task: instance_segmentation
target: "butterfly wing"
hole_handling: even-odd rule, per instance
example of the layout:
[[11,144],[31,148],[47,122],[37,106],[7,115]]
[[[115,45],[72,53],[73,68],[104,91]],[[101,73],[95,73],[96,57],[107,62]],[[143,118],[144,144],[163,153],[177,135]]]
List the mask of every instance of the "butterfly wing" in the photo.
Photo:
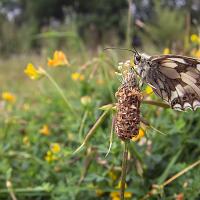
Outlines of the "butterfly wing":
[[146,82],[152,86],[155,93],[168,103],[173,109],[180,110],[185,110],[189,108],[194,110],[200,106],[200,60],[188,57],[183,56],[167,55],[162,55],[164,56],[152,57],[149,59],[149,63],[150,67],[146,76]]

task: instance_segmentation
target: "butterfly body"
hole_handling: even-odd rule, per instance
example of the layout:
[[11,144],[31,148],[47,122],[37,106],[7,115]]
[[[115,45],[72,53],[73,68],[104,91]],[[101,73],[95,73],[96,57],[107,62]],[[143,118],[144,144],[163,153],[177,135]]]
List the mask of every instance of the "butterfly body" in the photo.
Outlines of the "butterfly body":
[[137,52],[135,52],[134,57],[134,62],[136,66],[136,70],[141,79],[152,87],[154,92],[170,105],[174,109],[183,111],[189,108],[193,110],[200,107],[200,60],[194,58],[178,55],[169,55],[153,56],[149,56],[145,54],[140,54]]

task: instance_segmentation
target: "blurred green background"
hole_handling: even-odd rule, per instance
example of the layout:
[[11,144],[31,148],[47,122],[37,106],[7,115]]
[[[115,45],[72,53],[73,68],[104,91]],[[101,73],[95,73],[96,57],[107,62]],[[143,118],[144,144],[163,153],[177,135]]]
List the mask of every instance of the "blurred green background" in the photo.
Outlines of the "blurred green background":
[[[131,53],[117,50],[103,51],[103,48],[111,46],[131,48],[134,46],[140,52],[145,52],[150,55],[171,53],[185,55],[200,58],[200,0],[192,0],[93,0],[89,1],[77,0],[0,0],[0,82],[1,88],[0,113],[0,200],[75,200],[82,199],[86,200],[101,199],[119,200],[119,187],[123,146],[122,142],[114,135],[112,148],[109,155],[105,158],[109,145],[109,140],[114,112],[109,112],[95,130],[91,138],[80,152],[74,155],[72,154],[82,143],[86,135],[96,123],[104,111],[98,108],[104,105],[116,102],[115,93],[121,83],[115,73],[119,62],[124,62],[132,57]],[[144,128],[145,136],[136,142],[130,141],[127,182],[126,199],[147,199],[200,200],[200,166],[194,168],[154,194],[147,195],[154,185],[163,183],[174,175],[200,159],[200,111],[179,112],[154,106],[142,104],[141,109],[142,116],[153,126],[168,135],[164,136],[151,129]],[[27,63],[32,63],[37,67],[43,67],[53,79],[53,81],[46,76],[38,80],[32,80],[24,73]],[[61,67],[49,67],[47,62],[53,55],[56,50],[63,50],[70,65]],[[153,94],[149,94],[147,100],[161,100]],[[74,115],[70,111],[66,103],[66,99],[72,108]],[[55,87],[54,80],[58,85],[59,89]]]

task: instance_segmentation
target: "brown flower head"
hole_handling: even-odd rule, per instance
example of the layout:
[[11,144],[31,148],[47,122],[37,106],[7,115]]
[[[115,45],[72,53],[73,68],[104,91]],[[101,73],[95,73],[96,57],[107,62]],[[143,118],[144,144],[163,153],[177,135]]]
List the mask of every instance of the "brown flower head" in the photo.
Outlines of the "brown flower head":
[[138,85],[134,71],[130,70],[123,78],[123,80],[122,84],[118,89],[116,93],[116,97],[118,101],[116,105],[117,109],[117,113],[115,119],[115,131],[119,138],[123,140],[130,140],[131,138],[139,134],[140,113],[140,104],[142,99],[142,95],[138,87]]

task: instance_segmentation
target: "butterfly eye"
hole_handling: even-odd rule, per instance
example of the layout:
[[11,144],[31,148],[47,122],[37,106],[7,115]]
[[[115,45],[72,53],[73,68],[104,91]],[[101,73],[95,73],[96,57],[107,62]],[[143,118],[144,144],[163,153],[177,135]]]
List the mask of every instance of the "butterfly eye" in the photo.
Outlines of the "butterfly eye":
[[134,64],[137,65],[139,64],[141,60],[141,56],[137,54],[136,54],[134,58]]

